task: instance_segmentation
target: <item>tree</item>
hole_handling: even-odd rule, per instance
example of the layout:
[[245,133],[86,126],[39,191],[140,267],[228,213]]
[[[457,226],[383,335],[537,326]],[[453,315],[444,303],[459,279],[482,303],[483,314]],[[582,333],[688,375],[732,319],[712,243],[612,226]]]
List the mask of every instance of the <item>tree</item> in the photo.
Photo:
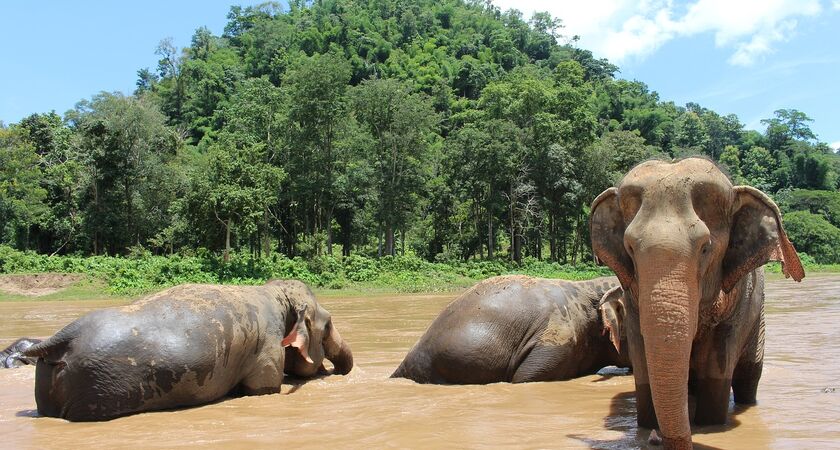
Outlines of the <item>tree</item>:
[[836,244],[840,239],[840,230],[826,220],[822,216],[805,211],[796,211],[784,214],[783,219],[788,236],[795,244],[798,250],[810,254],[818,263],[840,263],[840,251]]
[[425,177],[424,170],[432,138],[431,134],[438,125],[438,117],[433,108],[431,99],[423,94],[412,93],[406,84],[392,79],[368,80],[352,90],[351,97],[355,116],[361,125],[373,136],[375,144],[369,155],[369,164],[373,167],[375,189],[378,197],[377,219],[381,228],[377,234],[385,237],[383,253],[387,255],[395,255],[394,234],[396,229],[404,227],[424,184]]
[[32,145],[39,158],[39,166],[43,174],[40,185],[46,192],[45,203],[47,210],[30,232],[33,241],[37,242],[38,251],[53,254],[80,243],[76,241],[82,228],[84,219],[80,204],[83,195],[89,183],[75,149],[75,143],[78,138],[57,113],[51,112],[46,114],[33,114],[23,119],[18,125],[24,140]]
[[516,125],[509,121],[495,119],[476,124],[468,125],[454,133],[447,141],[449,157],[447,163],[450,177],[463,192],[468,195],[473,204],[474,227],[477,235],[484,235],[489,259],[494,256],[497,242],[497,223],[501,222],[499,217],[507,210],[512,214],[509,219],[511,237],[515,240],[516,230],[515,207],[520,198],[521,189],[528,183],[528,168],[525,162],[524,134]]
[[251,142],[241,134],[231,133],[222,133],[217,141],[210,146],[205,167],[197,173],[193,179],[187,204],[194,217],[204,219],[211,217],[218,221],[224,231],[224,261],[228,263],[231,247],[231,236],[234,230],[247,237],[255,234],[263,222],[267,208],[276,200],[278,189],[285,175],[281,169],[266,162],[267,153],[265,144]]
[[20,129],[0,127],[0,225],[0,237],[9,242],[14,242],[24,249],[29,248],[29,235],[30,227],[38,221],[46,211],[43,201],[46,196],[46,192],[40,185],[43,176],[40,169],[38,156],[33,146],[24,140]]
[[762,190],[770,190],[772,180],[771,175],[776,165],[776,163],[769,151],[762,147],[753,147],[745,152],[741,167],[743,175],[748,184]]
[[721,155],[719,161],[728,171],[733,183],[738,184],[743,184],[743,176],[741,168],[741,163],[738,148],[732,145],[728,145]]
[[675,145],[679,147],[693,151],[705,151],[706,147],[709,142],[709,136],[705,125],[697,113],[691,111],[687,111],[678,118],[676,122],[676,128]]
[[322,231],[326,231],[326,253],[332,255],[332,226],[336,195],[335,188],[337,156],[335,152],[336,141],[347,117],[345,93],[351,74],[350,64],[343,58],[335,53],[302,58],[291,67],[284,77],[284,85],[289,101],[288,117],[294,128],[293,134],[294,150],[300,156],[304,156],[300,174],[296,172],[294,176],[303,176],[310,180],[309,194],[313,209],[316,213],[313,232],[316,234]]
[[815,140],[816,136],[806,123],[814,121],[804,113],[795,109],[782,109],[774,111],[774,118],[760,120],[767,127],[765,134],[768,141],[769,149],[774,152],[785,151],[788,144],[793,140],[802,140],[806,141]]
[[[180,142],[176,134],[165,125],[165,118],[153,103],[145,98],[126,97],[121,94],[103,92],[93,97],[91,101],[81,101],[69,116],[71,125],[79,136],[78,149],[78,161],[84,168],[89,183],[87,195],[83,202],[88,219],[85,223],[94,254],[104,251],[111,253],[124,253],[129,246],[143,243],[165,226],[167,204],[174,199],[148,198],[147,194],[153,194],[174,179],[165,162],[176,155]],[[160,207],[161,214],[151,213]]]
[[[656,146],[647,145],[638,130],[628,131],[620,130],[606,132],[595,145],[601,149],[605,159],[601,164],[605,166],[608,170],[612,172],[612,178],[616,179],[624,174],[637,164],[646,160],[662,155],[662,152]],[[605,164],[606,161],[610,161],[610,164]]]

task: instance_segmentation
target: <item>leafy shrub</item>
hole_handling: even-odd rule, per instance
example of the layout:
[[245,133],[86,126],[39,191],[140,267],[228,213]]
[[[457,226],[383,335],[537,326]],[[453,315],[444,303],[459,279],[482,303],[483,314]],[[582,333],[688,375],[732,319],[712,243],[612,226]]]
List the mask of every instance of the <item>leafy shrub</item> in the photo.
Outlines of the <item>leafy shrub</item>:
[[840,249],[837,245],[840,240],[840,230],[829,222],[823,216],[805,211],[794,211],[784,215],[783,220],[789,237],[797,249],[812,256],[817,263],[825,264],[840,263]]
[[269,257],[257,258],[248,253],[231,252],[229,263],[224,263],[220,256],[200,250],[191,255],[153,256],[138,248],[128,257],[95,256],[91,257],[67,256],[49,256],[15,250],[7,246],[0,246],[0,273],[52,272],[83,273],[105,281],[110,291],[117,294],[136,294],[184,283],[260,284],[272,278],[300,280],[312,286],[334,289],[356,284],[366,288],[380,288],[405,292],[440,291],[466,286],[478,280],[507,273],[518,273],[551,278],[582,279],[611,274],[608,268],[589,265],[571,266],[528,258],[520,265],[504,260],[429,262],[414,255],[387,257],[378,259],[357,255],[346,257],[321,256],[305,260],[298,257],[291,259],[275,253]]

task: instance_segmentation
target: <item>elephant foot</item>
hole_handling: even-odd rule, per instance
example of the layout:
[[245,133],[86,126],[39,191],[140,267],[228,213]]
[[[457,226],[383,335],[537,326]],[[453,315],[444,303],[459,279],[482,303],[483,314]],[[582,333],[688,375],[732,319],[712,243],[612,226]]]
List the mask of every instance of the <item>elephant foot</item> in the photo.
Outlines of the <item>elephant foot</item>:
[[728,413],[730,393],[730,388],[732,384],[731,379],[718,379],[708,378],[697,381],[695,393],[696,401],[696,409],[694,418],[696,425],[720,425],[726,423]]
[[693,448],[692,444],[691,437],[677,438],[670,438],[662,436],[662,443],[664,450],[690,450]]

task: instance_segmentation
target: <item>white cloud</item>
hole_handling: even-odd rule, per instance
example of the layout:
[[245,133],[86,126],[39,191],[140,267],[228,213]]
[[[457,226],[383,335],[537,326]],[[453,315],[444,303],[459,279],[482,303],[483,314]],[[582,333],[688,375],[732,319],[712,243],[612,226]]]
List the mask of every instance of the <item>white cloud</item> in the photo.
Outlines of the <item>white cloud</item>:
[[752,66],[762,55],[772,52],[772,44],[779,42],[784,41],[786,37],[794,33],[797,24],[795,20],[787,20],[779,23],[775,28],[763,30],[756,32],[749,41],[736,44],[737,49],[735,53],[729,58],[729,62],[734,65],[747,66]]
[[840,10],[840,0],[833,0],[832,3],[832,5],[833,9],[838,10]]
[[830,146],[835,152],[836,152],[840,151],[840,141],[836,141],[838,142],[831,143]]
[[[493,0],[502,9],[517,8],[528,18],[534,11],[547,11],[563,20],[566,36],[580,35],[582,46],[617,63],[632,57],[642,57],[653,52],[672,39],[707,34],[713,34],[716,46],[734,49],[729,61],[733,65],[752,65],[773,50],[776,44],[789,40],[794,34],[798,23],[797,18],[817,16],[822,10],[820,0],[699,0],[684,2],[665,0],[628,1],[624,0],[557,0],[549,3],[532,0]],[[832,7],[840,10],[840,0],[832,0]]]

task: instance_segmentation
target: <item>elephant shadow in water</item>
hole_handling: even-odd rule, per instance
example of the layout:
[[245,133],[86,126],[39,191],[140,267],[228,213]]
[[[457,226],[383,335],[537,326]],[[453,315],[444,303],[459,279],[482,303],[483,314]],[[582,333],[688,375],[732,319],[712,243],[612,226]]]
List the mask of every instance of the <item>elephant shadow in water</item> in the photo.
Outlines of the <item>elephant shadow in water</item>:
[[[575,433],[566,436],[578,440],[595,449],[638,448],[662,448],[651,446],[648,441],[650,433],[649,429],[638,427],[636,419],[636,402],[634,390],[616,394],[611,400],[609,413],[604,419],[604,428],[611,431],[615,431],[623,433],[622,437],[614,439],[598,439]],[[698,427],[693,427],[693,433],[698,435],[719,433],[734,429],[743,423],[736,417],[751,408],[755,405],[740,405],[730,401],[729,412],[731,413],[727,424]],[[718,450],[720,448],[694,442],[694,449]],[[693,397],[690,397],[689,409],[693,417],[694,405]],[[602,379],[594,380],[593,382],[604,381],[614,375],[602,375]]]

